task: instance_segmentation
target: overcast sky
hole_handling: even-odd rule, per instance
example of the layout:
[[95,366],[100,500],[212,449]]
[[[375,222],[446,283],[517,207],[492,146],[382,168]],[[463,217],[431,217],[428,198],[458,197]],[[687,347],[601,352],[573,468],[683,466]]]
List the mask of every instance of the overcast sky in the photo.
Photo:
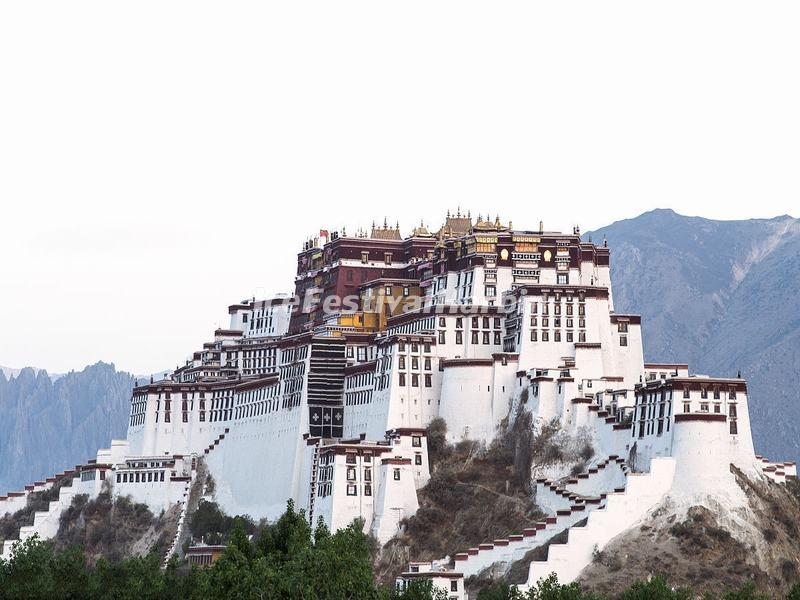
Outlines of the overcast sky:
[[59,373],[103,359],[138,374],[174,367],[227,321],[227,305],[251,295],[291,290],[295,254],[305,237],[325,228],[354,230],[386,215],[406,232],[421,219],[434,228],[449,207],[496,214],[520,227],[594,228],[661,206],[683,213],[724,219],[800,214],[800,4],[796,2],[420,2],[102,2],[5,2],[0,5],[0,366],[35,365]]

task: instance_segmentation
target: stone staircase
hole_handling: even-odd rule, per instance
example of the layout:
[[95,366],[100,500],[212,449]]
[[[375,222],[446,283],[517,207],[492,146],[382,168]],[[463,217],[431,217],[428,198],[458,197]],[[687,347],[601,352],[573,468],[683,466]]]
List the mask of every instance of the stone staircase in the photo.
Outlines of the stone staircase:
[[555,480],[540,477],[536,481],[536,502],[539,507],[547,511],[553,512],[570,508],[577,501],[584,502],[599,499],[605,499],[606,494],[611,491],[619,491],[624,488],[629,470],[624,460],[616,455],[612,455],[591,467],[585,472],[572,477]]
[[777,483],[785,483],[788,479],[797,478],[796,464],[794,461],[778,462],[773,462],[766,458],[760,455],[755,455],[756,463],[761,467],[764,474]]
[[[58,499],[50,501],[48,510],[33,512],[33,521],[31,525],[23,526],[19,529],[18,538],[4,540],[0,554],[5,559],[9,558],[13,552],[13,546],[18,542],[24,541],[37,533],[41,539],[50,539],[55,536],[59,529],[61,513],[71,505],[73,496],[79,492],[80,474],[80,468],[76,466],[76,470],[67,471],[40,482],[27,486],[24,493],[13,493],[1,498],[14,498],[14,503],[8,503],[7,500],[0,504],[0,510],[11,512],[10,508],[14,508],[13,513],[25,507],[30,493],[50,490],[57,481],[64,478],[71,478],[70,485],[62,485],[59,490]],[[20,497],[23,501],[20,505]]]
[[595,551],[602,550],[605,545],[615,537],[628,529],[647,514],[661,500],[671,487],[675,471],[675,462],[673,458],[653,458],[650,473],[627,473],[627,486],[606,495],[605,505],[591,512],[583,525],[569,528],[567,543],[553,544],[548,547],[548,558],[544,561],[535,561],[530,564],[527,582],[520,586],[520,591],[525,591],[540,579],[554,572],[561,583],[568,583],[575,580],[583,569],[591,562]]
[[[166,568],[173,555],[181,557],[183,543],[190,533],[186,522],[190,514],[194,513],[198,506],[201,494],[193,494],[192,490],[199,476],[205,474],[205,468],[198,463],[197,459],[193,459],[189,477],[182,478],[185,482],[181,500],[177,503],[181,505],[176,533],[171,544],[164,557],[162,567]],[[223,441],[229,432],[229,428],[225,428],[224,432],[203,450],[202,457],[207,456]],[[173,482],[179,478],[172,478]]]
[[[552,513],[549,517],[533,524],[518,534],[484,543],[455,555],[454,560],[456,570],[463,573],[465,578],[475,575],[492,566],[508,570],[513,563],[523,558],[527,552],[543,545],[554,536],[582,521],[592,512],[605,507],[608,493],[620,493],[625,490],[625,482],[628,475],[628,468],[624,460],[616,456],[610,456],[584,473],[557,481],[543,478],[536,479],[536,500],[540,507]],[[608,490],[591,495],[583,492],[603,489],[608,482],[615,485]]]

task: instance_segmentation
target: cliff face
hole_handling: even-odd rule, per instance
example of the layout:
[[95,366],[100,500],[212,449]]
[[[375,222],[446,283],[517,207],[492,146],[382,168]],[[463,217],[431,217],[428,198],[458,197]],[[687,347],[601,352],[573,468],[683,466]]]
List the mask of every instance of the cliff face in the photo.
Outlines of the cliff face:
[[656,210],[585,235],[598,243],[606,235],[612,252],[611,269],[615,310],[642,314],[645,358],[651,361],[688,361],[693,372],[721,376],[735,376],[739,371],[748,379],[752,426],[756,452],[778,459],[799,459],[800,455],[800,390],[792,380],[800,368],[800,220],[788,216],[740,221],[719,221],[679,215],[670,210]]
[[46,372],[23,368],[15,377],[8,379],[0,372],[0,493],[16,490],[22,486],[94,457],[99,447],[107,447],[112,438],[124,438],[127,428],[130,395],[135,378],[127,373],[117,372],[112,364],[98,363],[81,371],[66,374],[53,381]]

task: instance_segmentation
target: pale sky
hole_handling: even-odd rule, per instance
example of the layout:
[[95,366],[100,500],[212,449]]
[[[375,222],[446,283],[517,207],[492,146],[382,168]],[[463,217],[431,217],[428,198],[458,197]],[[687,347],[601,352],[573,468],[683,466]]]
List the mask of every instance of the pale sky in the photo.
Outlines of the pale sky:
[[520,227],[570,230],[575,223],[587,230],[658,207],[670,207],[681,213],[728,219],[800,213],[800,2],[767,2],[437,2],[114,2],[0,2],[0,366],[34,365],[59,373],[103,359],[138,374],[174,367],[227,322],[227,305],[250,296],[292,290],[295,255],[304,238],[322,229],[353,229],[387,217],[406,232],[422,219],[435,228],[449,207],[496,214]]

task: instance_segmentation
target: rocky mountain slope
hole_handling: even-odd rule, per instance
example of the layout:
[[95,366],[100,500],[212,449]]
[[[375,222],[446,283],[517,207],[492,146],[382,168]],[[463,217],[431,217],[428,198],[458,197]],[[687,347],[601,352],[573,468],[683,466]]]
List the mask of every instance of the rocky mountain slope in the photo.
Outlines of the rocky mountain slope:
[[740,221],[719,221],[679,215],[670,210],[655,210],[585,235],[599,242],[606,236],[612,252],[612,276],[615,310],[642,314],[646,361],[688,361],[693,372],[732,377],[740,371],[749,381],[751,418],[756,451],[773,458],[800,459],[800,390],[793,381],[800,367],[800,220],[788,216]]
[[98,448],[107,447],[111,438],[124,438],[127,428],[130,394],[135,379],[130,374],[116,371],[114,364],[98,363],[81,371],[66,374],[53,381],[46,372],[23,368],[13,379],[0,374],[0,493],[15,490],[37,479],[51,475],[95,456]]

